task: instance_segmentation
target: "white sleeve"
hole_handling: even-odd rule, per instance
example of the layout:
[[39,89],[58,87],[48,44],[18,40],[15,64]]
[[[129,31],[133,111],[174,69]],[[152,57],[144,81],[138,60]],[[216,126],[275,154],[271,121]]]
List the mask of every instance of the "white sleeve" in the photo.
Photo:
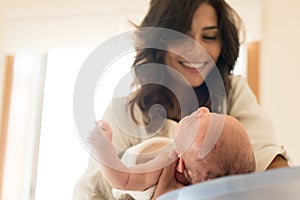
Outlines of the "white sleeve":
[[79,200],[88,199],[92,199],[93,193],[94,195],[95,188],[97,181],[97,175],[99,171],[98,165],[97,161],[92,158],[90,158],[89,164],[87,169],[86,171],[80,178],[76,184],[74,188],[73,195],[73,200]]
[[228,96],[228,114],[238,119],[246,130],[251,141],[252,146],[254,151],[256,162],[256,171],[262,171],[266,170],[271,163],[274,158],[279,154],[283,156],[288,159],[286,152],[282,146],[278,145],[272,123],[262,109],[258,104],[255,96],[251,90],[245,78],[238,76],[231,76],[231,84],[232,88]]

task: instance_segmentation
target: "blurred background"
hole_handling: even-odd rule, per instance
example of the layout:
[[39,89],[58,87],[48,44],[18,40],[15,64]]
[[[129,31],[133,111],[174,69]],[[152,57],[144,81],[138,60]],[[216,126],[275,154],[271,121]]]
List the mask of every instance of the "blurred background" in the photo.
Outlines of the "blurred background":
[[[73,120],[72,102],[75,81],[81,66],[90,53],[103,42],[120,33],[134,29],[129,22],[139,23],[147,11],[149,0],[0,0],[0,186],[0,199],[7,200],[21,200],[34,199],[38,200],[71,199],[74,185],[87,168],[89,155],[80,142]],[[294,166],[300,165],[300,137],[298,127],[300,120],[298,116],[300,109],[297,105],[300,101],[300,66],[299,62],[300,28],[297,21],[300,17],[300,2],[296,0],[277,1],[271,0],[228,0],[231,6],[239,13],[245,24],[246,36],[235,73],[245,76],[256,95],[261,106],[271,119],[275,127],[278,142],[286,148]],[[105,91],[106,97],[95,95],[95,102],[101,98],[101,104],[95,104],[96,116],[100,118],[112,95],[112,89],[116,82],[124,73],[128,72],[133,55],[128,54],[112,64],[113,70],[106,78],[101,91]]]

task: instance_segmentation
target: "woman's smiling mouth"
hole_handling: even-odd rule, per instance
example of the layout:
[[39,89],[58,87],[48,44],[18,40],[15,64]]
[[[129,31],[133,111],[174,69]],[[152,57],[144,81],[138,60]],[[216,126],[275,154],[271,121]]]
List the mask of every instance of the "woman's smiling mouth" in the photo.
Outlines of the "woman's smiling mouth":
[[207,62],[196,62],[192,63],[183,61],[179,61],[180,65],[186,69],[187,70],[194,73],[199,73],[199,70],[204,70],[202,69],[206,66]]

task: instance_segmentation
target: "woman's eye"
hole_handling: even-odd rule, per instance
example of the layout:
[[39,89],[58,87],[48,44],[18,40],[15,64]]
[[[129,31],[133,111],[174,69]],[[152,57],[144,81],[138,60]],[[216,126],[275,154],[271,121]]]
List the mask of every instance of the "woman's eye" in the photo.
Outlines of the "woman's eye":
[[217,38],[217,36],[203,36],[203,39],[208,40],[216,40]]

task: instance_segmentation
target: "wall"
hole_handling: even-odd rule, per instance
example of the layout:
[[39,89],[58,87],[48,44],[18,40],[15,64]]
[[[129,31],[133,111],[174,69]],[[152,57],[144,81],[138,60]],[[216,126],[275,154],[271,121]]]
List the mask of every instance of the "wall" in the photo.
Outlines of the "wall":
[[3,38],[5,38],[2,45],[5,50],[10,52],[15,51],[46,51],[50,49],[65,48],[94,47],[110,37],[128,29],[127,19],[133,19],[135,22],[147,8],[146,0],[141,0],[137,1],[131,0],[125,2],[120,0],[105,1],[103,0],[94,1],[96,0],[80,0],[72,1],[68,0],[58,1],[51,1],[45,0],[41,1],[35,0],[29,0],[21,1],[16,0],[5,2],[4,7],[5,23],[3,29]]
[[[1,6],[1,1],[0,3],[0,131],[1,129],[2,123],[1,125],[2,118],[1,120],[2,113],[3,99],[4,85],[5,65],[5,61],[3,50],[3,37],[2,32],[3,34],[3,28],[4,18],[2,14],[1,15],[2,11]],[[1,137],[1,132],[0,135]]]
[[300,100],[300,88],[299,90],[300,80],[298,77],[300,73],[300,67],[297,61],[300,43],[299,34],[300,36],[300,27],[297,21],[300,17],[299,7],[300,3],[298,0],[288,0],[283,2],[276,0],[227,0],[234,9],[236,9],[244,22],[247,32],[247,42],[256,40],[261,41],[260,66],[260,90],[261,104],[263,108],[270,117],[274,125],[278,142],[284,145],[293,161],[294,165],[300,165],[300,147],[298,143],[300,140],[300,132],[297,126],[300,122],[298,115],[300,109],[297,105]]
[[[5,73],[4,61],[4,57],[1,50],[1,46],[2,42],[1,43],[2,21],[3,23],[2,19],[3,19],[1,15],[0,16],[0,146],[1,151],[0,154],[0,197],[1,199],[2,189],[3,173],[4,163],[3,163],[4,161],[3,144],[5,141],[3,140],[4,136],[4,134],[2,130],[3,126],[2,125],[2,109],[3,105],[4,87],[4,76],[6,72]],[[0,8],[0,12],[1,14],[1,10]]]
[[300,41],[299,37],[300,33],[300,29],[299,22],[300,14],[299,10],[300,6],[300,2],[296,0],[276,1],[272,0],[263,0],[263,35],[261,55],[261,101],[264,108],[271,117],[277,132],[278,140],[286,146],[290,155],[293,159],[295,164],[300,165],[300,147],[299,143],[300,139],[300,132],[299,128],[300,120],[299,116],[300,110],[299,104],[300,100],[300,80],[299,76],[300,72],[299,59],[299,53]]
[[262,20],[261,22],[262,14],[262,1],[260,0],[227,0],[227,1],[237,12],[241,18],[243,20],[246,31],[246,38],[245,42],[248,42],[260,40],[262,36]]
[[[0,122],[1,122],[1,118],[2,108],[3,100],[4,84],[5,66],[4,68],[3,56],[0,55]],[[1,123],[0,124],[0,131],[1,129]]]
[[[54,50],[61,49],[84,48],[95,47],[105,40],[121,32],[130,28],[127,24],[127,19],[133,19],[135,22],[145,9],[142,4],[147,1],[139,0],[135,0],[134,4],[132,0],[126,0],[130,7],[121,0],[112,0],[108,1],[100,0],[19,0],[0,0],[0,60],[1,62],[6,54],[13,53],[33,52],[37,54]],[[22,132],[16,131],[15,127],[10,127],[5,163],[6,165],[2,198],[11,200],[18,199],[26,199],[25,197],[35,194],[29,194],[30,181],[31,165],[33,144],[32,123],[28,123],[25,129],[21,124]],[[80,178],[86,167],[87,161],[81,163],[84,166],[77,175],[72,174],[72,169],[63,175],[71,174],[67,180],[73,180],[64,188],[59,185],[54,186],[59,189],[63,189],[69,188],[69,190],[63,190],[64,194],[57,198],[57,194],[53,193],[54,199],[61,199],[71,199],[74,184],[76,179]],[[29,115],[25,116],[24,112],[30,110],[30,114],[35,115],[36,111],[25,102],[34,102],[33,100],[27,101],[27,98],[20,98],[26,103],[20,104],[16,103],[12,108],[20,110],[17,117],[11,114],[11,118],[15,120],[26,118],[30,122],[36,122]],[[17,81],[14,88],[21,88],[20,86],[30,86],[27,91],[22,87],[22,89],[15,89],[16,96],[20,93],[25,94],[31,98],[36,99],[32,94],[35,90],[31,83],[38,83],[30,79],[26,85],[23,77],[15,77]],[[72,136],[73,142],[83,155],[87,155],[86,151],[83,151],[78,136],[71,131],[66,131]],[[3,67],[0,61],[0,106],[1,106],[4,74]],[[19,71],[25,72],[25,76],[35,74],[24,68],[24,61]],[[42,192],[43,198],[52,199],[52,195]],[[78,158],[69,159],[71,165],[77,164]],[[68,66],[58,65],[62,67],[61,71],[69,69]],[[72,131],[74,127],[72,118],[68,117],[71,122]],[[46,146],[52,143],[48,141],[41,144]],[[68,91],[72,94],[74,82],[72,82],[72,89]],[[54,179],[57,183],[57,176],[50,176]],[[61,162],[50,162],[54,165]],[[64,80],[64,86],[69,81]],[[34,192],[34,188],[31,188],[30,192]],[[62,74],[69,77],[71,74]],[[39,166],[39,169],[48,169]],[[64,195],[69,195],[68,198],[64,198]],[[55,155],[49,157],[59,158]],[[48,170],[44,175],[49,175]],[[54,144],[57,145],[56,137]],[[69,60],[77,60],[75,59],[69,58]],[[72,69],[77,66],[72,65]],[[78,72],[73,70],[73,74]],[[67,182],[62,181],[62,185]],[[68,101],[73,98],[67,98]],[[49,158],[48,155],[43,158]],[[38,162],[42,163],[43,159]],[[77,160],[74,164],[72,161]],[[62,143],[67,144],[63,140]],[[73,152],[67,155],[72,155]],[[60,152],[60,155],[65,155]],[[24,74],[19,73],[20,76]],[[34,103],[31,105],[38,105]]]
[[[5,69],[4,66],[5,63],[4,62],[3,47],[3,28],[4,18],[2,14],[1,13],[3,13],[3,9],[2,11],[3,6],[1,6],[1,1],[0,3],[0,114],[2,111],[2,102],[3,92],[4,76],[5,73],[4,70]],[[0,125],[1,127],[1,123]],[[0,116],[1,117],[1,114]],[[0,120],[1,122],[1,119]]]

